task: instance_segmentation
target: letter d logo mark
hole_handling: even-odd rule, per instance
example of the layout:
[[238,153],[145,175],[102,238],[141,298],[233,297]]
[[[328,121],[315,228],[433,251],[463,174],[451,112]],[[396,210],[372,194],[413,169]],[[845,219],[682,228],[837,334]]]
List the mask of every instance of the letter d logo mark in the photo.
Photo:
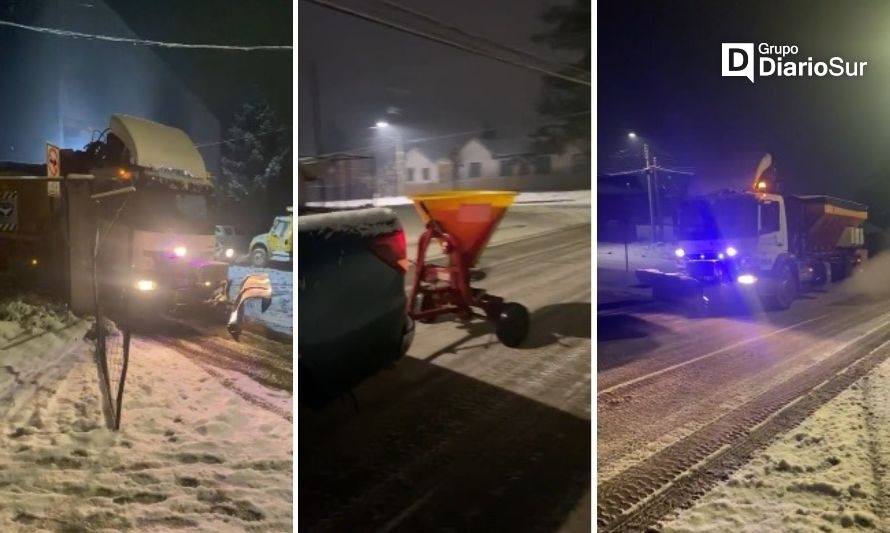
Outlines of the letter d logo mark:
[[731,76],[742,77],[746,77],[754,84],[754,47],[753,43],[722,43],[722,76],[726,77]]

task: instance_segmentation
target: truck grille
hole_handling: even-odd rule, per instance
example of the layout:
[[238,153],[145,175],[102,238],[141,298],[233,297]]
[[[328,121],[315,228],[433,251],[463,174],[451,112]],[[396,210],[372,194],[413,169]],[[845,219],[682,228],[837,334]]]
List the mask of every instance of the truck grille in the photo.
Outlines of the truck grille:
[[718,278],[720,274],[720,269],[717,261],[703,260],[699,260],[697,261],[689,261],[686,266],[688,275],[700,280],[714,280]]
[[209,281],[214,282],[220,282],[226,280],[228,277],[228,266],[226,263],[214,262],[200,266],[198,274],[199,282]]

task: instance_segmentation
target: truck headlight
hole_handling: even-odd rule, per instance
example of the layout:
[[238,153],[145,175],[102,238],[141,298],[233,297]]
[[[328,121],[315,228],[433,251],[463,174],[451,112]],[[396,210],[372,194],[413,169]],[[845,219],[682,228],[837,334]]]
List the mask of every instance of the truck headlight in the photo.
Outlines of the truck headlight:
[[737,249],[731,246],[729,246],[726,250],[726,255],[729,257],[735,257],[738,253]]
[[235,254],[234,250],[231,248],[227,248],[224,253],[226,258],[227,258],[231,259]]
[[738,283],[745,285],[750,285],[755,284],[757,280],[756,276],[749,274],[743,274],[737,277]]
[[677,258],[683,258],[685,255],[685,250],[681,248],[676,248],[678,249],[675,249],[674,253]]
[[145,292],[154,291],[157,287],[156,281],[148,280],[138,280],[135,285],[136,289],[140,291]]
[[180,258],[185,256],[187,253],[187,248],[184,246],[178,246],[173,249],[173,251],[175,256]]

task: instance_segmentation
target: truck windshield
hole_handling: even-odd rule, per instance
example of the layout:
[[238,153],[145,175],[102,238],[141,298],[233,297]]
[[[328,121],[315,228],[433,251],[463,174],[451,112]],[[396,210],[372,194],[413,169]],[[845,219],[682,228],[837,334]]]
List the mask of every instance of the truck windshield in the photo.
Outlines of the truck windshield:
[[137,190],[128,201],[120,216],[123,223],[135,229],[156,232],[173,232],[187,234],[213,234],[213,228],[209,216],[208,199],[207,195],[185,193],[160,187],[147,187]]
[[682,240],[714,240],[726,238],[740,238],[757,236],[757,204],[753,198],[735,197],[691,200],[680,207],[678,214],[678,237]]

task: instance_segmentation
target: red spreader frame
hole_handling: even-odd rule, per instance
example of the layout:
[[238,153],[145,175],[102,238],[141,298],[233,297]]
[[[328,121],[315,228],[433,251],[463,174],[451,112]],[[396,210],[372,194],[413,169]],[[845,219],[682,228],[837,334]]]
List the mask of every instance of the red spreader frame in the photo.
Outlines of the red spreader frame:
[[[471,269],[503,216],[503,212],[489,221],[474,237],[472,243],[460,243],[456,237],[445,230],[435,216],[435,212],[428,210],[422,201],[416,201],[419,210],[427,214],[428,219],[424,231],[419,238],[414,278],[408,301],[408,315],[419,322],[428,322],[445,315],[453,315],[464,321],[477,317],[486,319],[494,324],[497,337],[505,346],[518,347],[528,334],[530,321],[527,309],[519,303],[506,302],[503,298],[489,294],[483,289],[471,286]],[[433,242],[438,242],[448,264],[435,264],[428,261],[429,248]]]

